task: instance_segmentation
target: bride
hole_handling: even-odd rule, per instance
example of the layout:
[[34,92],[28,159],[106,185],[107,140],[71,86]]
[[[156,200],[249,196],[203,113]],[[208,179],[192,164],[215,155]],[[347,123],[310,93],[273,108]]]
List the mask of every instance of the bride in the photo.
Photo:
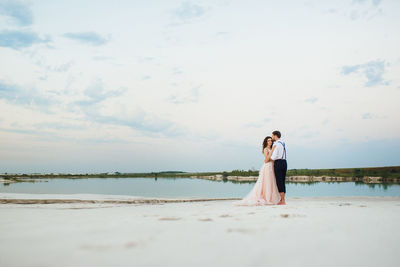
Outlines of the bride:
[[273,162],[270,158],[275,147],[273,147],[273,141],[271,137],[267,136],[263,142],[263,148],[262,152],[265,157],[264,163],[261,167],[258,178],[254,186],[250,192],[242,199],[233,204],[237,206],[262,205],[278,204],[281,199],[277,186],[274,171],[274,166]]

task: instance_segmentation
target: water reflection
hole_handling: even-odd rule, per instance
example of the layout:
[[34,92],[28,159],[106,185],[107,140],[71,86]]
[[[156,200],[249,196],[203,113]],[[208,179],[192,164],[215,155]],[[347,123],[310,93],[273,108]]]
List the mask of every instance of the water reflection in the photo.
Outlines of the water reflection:
[[[350,182],[332,181],[325,182],[317,181],[309,181],[305,182],[286,182],[286,185],[291,184],[299,186],[308,186],[318,184],[343,184],[350,183],[355,185],[356,186],[364,187],[366,186],[370,188],[374,188],[376,187],[384,189],[382,190],[386,190],[389,188],[393,186],[400,186],[400,184],[396,183],[365,183],[361,181]],[[224,181],[224,183],[228,182],[236,184],[253,184],[256,182],[254,181]]]
[[[127,195],[150,197],[243,197],[251,190],[255,182],[238,181],[214,181],[198,179],[178,177],[126,178],[83,178],[27,179],[23,182],[10,182],[0,183],[0,192],[21,193],[75,194],[75,193],[94,194]],[[287,182],[286,186],[287,190],[288,196],[295,197],[332,196],[400,196],[400,184],[390,183],[383,183],[343,182],[334,181],[328,182],[323,182],[315,181],[313,182]]]
[[378,187],[384,189],[382,190],[387,190],[388,188],[392,186],[396,186],[398,184],[392,183],[367,183],[359,182],[355,182],[355,186],[367,186],[371,188],[375,188]]

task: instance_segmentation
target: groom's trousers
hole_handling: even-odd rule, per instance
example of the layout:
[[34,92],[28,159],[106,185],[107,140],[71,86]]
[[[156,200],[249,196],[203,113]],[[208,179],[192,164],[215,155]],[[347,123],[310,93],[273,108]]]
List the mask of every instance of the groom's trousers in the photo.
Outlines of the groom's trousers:
[[286,193],[286,189],[285,184],[287,168],[287,161],[284,159],[279,159],[274,161],[274,171],[276,179],[277,186],[280,193],[282,192]]

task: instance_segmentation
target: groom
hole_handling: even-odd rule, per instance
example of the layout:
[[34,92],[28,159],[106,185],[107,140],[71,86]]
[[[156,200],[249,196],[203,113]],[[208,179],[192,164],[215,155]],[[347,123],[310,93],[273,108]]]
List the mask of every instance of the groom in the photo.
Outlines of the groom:
[[272,138],[274,142],[275,149],[272,154],[270,159],[274,161],[274,171],[276,179],[278,190],[281,196],[281,200],[282,201],[277,204],[284,205],[285,205],[285,197],[286,189],[285,184],[287,167],[286,154],[286,149],[285,144],[284,142],[280,140],[282,134],[278,131],[274,131],[273,133],[272,131]]

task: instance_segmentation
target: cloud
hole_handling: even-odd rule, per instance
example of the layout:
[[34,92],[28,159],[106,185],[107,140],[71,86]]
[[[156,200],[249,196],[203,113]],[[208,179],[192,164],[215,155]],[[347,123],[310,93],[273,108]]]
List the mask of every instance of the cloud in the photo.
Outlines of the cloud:
[[101,102],[106,99],[112,97],[114,97],[122,95],[126,90],[125,88],[120,88],[119,90],[107,91],[105,89],[103,84],[101,80],[96,80],[93,84],[88,87],[87,88],[84,92],[84,98],[85,99],[74,102],[79,106],[83,106],[83,107],[92,105]]
[[336,3],[334,8],[330,7],[323,10],[323,14],[324,13],[332,15],[343,16],[350,19],[354,21],[361,19],[370,20],[376,17],[376,16],[383,15],[383,11],[380,5],[382,1],[378,0],[353,0],[350,5],[346,6],[346,5],[339,7]]
[[97,80],[84,91],[84,99],[72,103],[79,107],[86,117],[87,120],[102,124],[110,124],[123,126],[127,126],[135,130],[138,130],[148,135],[154,135],[177,136],[184,134],[185,130],[169,120],[166,120],[150,114],[138,107],[133,114],[102,115],[100,111],[103,101],[109,98],[120,96],[127,90],[126,88],[110,91],[106,91],[101,80]]
[[248,123],[247,123],[242,126],[245,128],[259,128],[263,126],[263,125],[258,123],[252,122]]
[[323,120],[321,124],[324,125],[326,125],[330,122],[328,121],[330,120],[327,119]]
[[[372,19],[373,18],[378,15],[382,15],[382,9],[378,6],[380,6],[381,0],[369,0],[371,1],[363,0],[353,0],[352,4],[357,6],[353,8],[351,8],[350,14],[349,16],[351,20],[356,20],[360,18]],[[366,4],[369,3],[371,4]]]
[[304,101],[312,104],[316,102],[317,102],[318,98],[314,97],[310,97],[312,98],[305,99]]
[[356,72],[360,69],[360,65],[355,65],[351,66],[343,66],[342,69],[342,74],[346,75],[350,74],[354,72]]
[[33,129],[19,128],[13,127],[15,128],[4,128],[0,127],[0,131],[7,132],[15,133],[34,136],[39,137],[41,141],[47,141],[60,142],[61,140],[66,141],[71,141],[84,144],[92,144],[111,143],[115,144],[116,143],[129,143],[123,139],[117,138],[104,137],[102,138],[91,137],[89,138],[84,138],[77,136],[76,138],[75,136],[69,137],[64,135],[60,135],[58,132],[50,131],[45,131],[49,129],[52,130],[61,130],[62,133],[66,130],[82,130],[85,128],[70,126],[72,127],[66,126],[62,123],[58,124],[50,123],[48,127],[44,122],[42,128],[40,124],[35,124]]
[[46,43],[50,41],[49,38],[45,39],[40,38],[36,33],[28,31],[13,31],[5,30],[0,32],[0,47],[8,47],[17,50],[29,47],[35,44],[42,43]]
[[188,23],[193,20],[197,19],[201,17],[206,13],[207,9],[197,4],[189,2],[190,1],[185,1],[176,9],[173,12],[174,17],[178,19],[181,23]]
[[109,38],[105,38],[98,34],[94,32],[83,32],[73,33],[69,32],[71,33],[65,33],[63,36],[70,39],[75,40],[82,43],[89,44],[94,46],[98,46],[106,44],[109,40]]
[[138,62],[140,63],[144,63],[153,62],[157,59],[156,58],[151,56],[139,56],[137,57],[136,57]]
[[56,72],[65,72],[69,70],[73,64],[71,61],[66,63],[65,63],[58,66],[56,66],[52,68],[49,69]]
[[356,4],[362,4],[370,2],[372,6],[375,6],[376,7],[380,5],[381,1],[382,0],[369,0],[371,1],[365,0],[353,0],[353,2],[351,3]]
[[[353,0],[353,4],[363,4],[369,2],[366,0]],[[381,0],[372,0],[370,1],[373,6],[378,6],[381,2]]]
[[372,4],[375,6],[378,6],[381,2],[381,0],[372,0]]
[[372,114],[368,113],[366,113],[362,115],[362,119],[366,120],[367,119],[372,119],[373,115],[372,117]]
[[215,37],[219,39],[220,40],[228,40],[229,36],[230,36],[230,32],[222,31],[217,32],[215,33]]
[[112,57],[102,56],[96,56],[92,57],[93,60],[98,61],[108,61],[113,59]]
[[372,61],[362,64],[347,66],[343,66],[342,69],[341,73],[344,75],[348,75],[354,73],[360,73],[365,76],[367,80],[365,84],[363,84],[367,87],[370,87],[378,85],[389,85],[390,81],[384,80],[383,75],[385,71],[385,66],[386,64],[384,60],[374,60],[376,61]]
[[[122,89],[111,91],[106,91],[101,81],[96,81],[93,85],[89,86],[84,92],[84,100],[72,102],[72,105],[78,106],[83,113],[84,117],[84,121],[88,121],[103,124],[111,124],[115,125],[126,126],[139,131],[146,135],[155,136],[168,136],[172,137],[184,135],[186,132],[185,128],[180,127],[173,122],[148,113],[141,108],[137,108],[133,114],[102,115],[100,111],[102,107],[102,101],[112,97],[120,96],[127,89]],[[10,103],[26,107],[36,106],[41,110],[48,112],[50,107],[54,107],[59,101],[46,96],[41,93],[35,88],[28,88],[4,82],[0,80],[0,99],[3,99]],[[76,130],[83,130],[86,128],[81,124],[67,124],[60,122],[53,122],[49,123],[38,123],[33,125],[34,129],[1,129],[3,130],[28,134],[35,134],[37,130],[48,129],[67,130],[65,129]]]
[[39,106],[43,108],[49,107],[50,105],[55,104],[55,101],[47,97],[40,93],[37,89],[33,88],[26,88],[11,84],[6,83],[0,80],[0,99],[4,99],[12,103],[24,106],[29,106],[34,105]]
[[125,117],[111,116],[106,116],[98,114],[93,113],[89,115],[91,120],[103,124],[112,124],[116,125],[127,126],[133,129],[138,130],[145,133],[145,134],[154,136],[154,135],[177,136],[184,135],[185,131],[174,123],[170,121],[166,120],[150,114],[139,108],[133,115]]
[[361,4],[367,2],[367,0],[353,0],[353,2],[351,3],[356,4]]
[[180,104],[194,102],[198,102],[199,100],[199,89],[200,89],[202,85],[201,85],[194,87],[184,95],[179,95],[175,94],[170,96],[168,99],[169,102],[176,104]]
[[263,127],[267,125],[267,123],[271,122],[273,120],[270,118],[266,118],[261,122],[250,122],[243,125],[244,128],[250,128],[248,127],[255,128],[259,128]]
[[163,119],[158,117],[159,116],[152,115],[146,112],[141,108],[137,108],[133,114],[128,115],[124,114],[114,115],[113,116],[100,114],[98,107],[91,107],[83,110],[88,120],[92,122],[96,122],[102,124],[110,124],[122,126],[126,126],[150,136],[158,135],[171,136],[179,136],[185,133],[184,129],[179,127],[174,123],[168,120]]
[[319,135],[321,133],[317,130],[304,129],[306,130],[301,130],[301,134],[300,132],[299,137],[306,139],[311,139]]
[[177,67],[173,67],[175,68],[172,68],[172,73],[175,75],[181,74],[184,72],[180,69],[182,68]]
[[0,128],[0,131],[7,132],[17,133],[22,134],[32,134],[36,135],[43,134],[43,132],[40,132],[36,130],[26,129],[10,128]]
[[60,122],[56,122],[52,121],[54,122],[45,122],[37,123],[33,124],[33,127],[37,129],[47,129],[66,130],[83,130],[87,128],[83,125],[75,124]]
[[[58,65],[53,65],[55,66],[49,65],[48,65],[42,60],[44,59],[39,59],[34,61],[34,64],[38,66],[47,70],[48,71],[57,72],[61,73],[62,72],[66,72],[72,67],[74,63],[71,61]],[[46,76],[43,76],[40,78],[45,80],[47,78],[47,74]]]
[[32,24],[33,22],[33,15],[31,10],[29,6],[26,4],[22,2],[18,1],[1,1],[0,4],[0,14],[9,18],[14,22],[21,26],[28,26]]

